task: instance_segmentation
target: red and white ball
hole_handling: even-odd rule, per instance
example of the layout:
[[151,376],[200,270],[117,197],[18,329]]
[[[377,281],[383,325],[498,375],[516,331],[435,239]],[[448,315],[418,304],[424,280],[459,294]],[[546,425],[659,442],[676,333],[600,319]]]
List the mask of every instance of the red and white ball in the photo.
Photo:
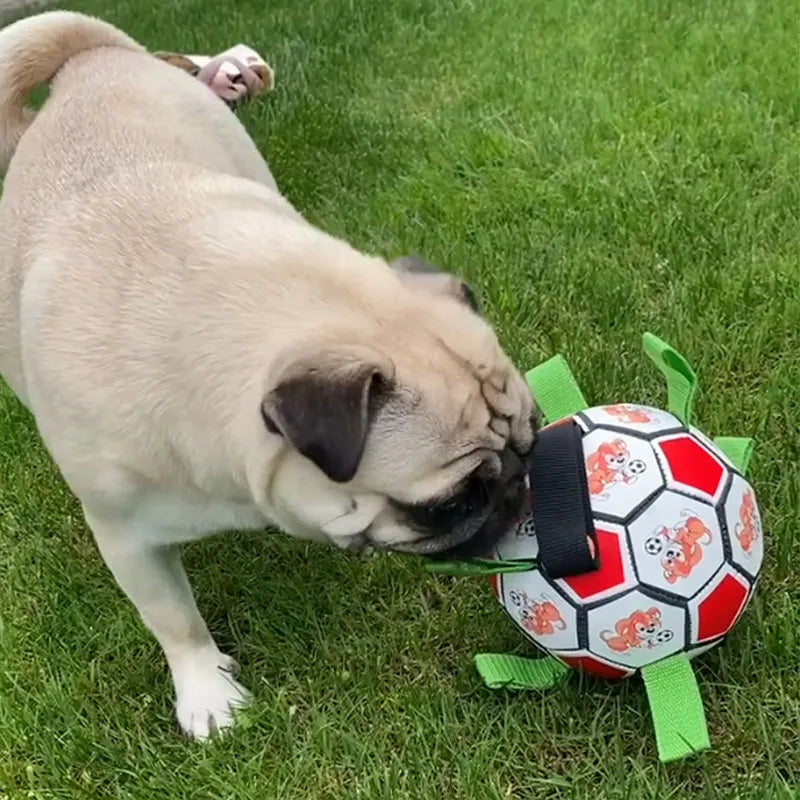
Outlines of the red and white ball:
[[[539,570],[493,576],[492,582],[499,601],[530,640],[566,664],[605,678],[625,678],[647,665],[682,651],[692,657],[719,643],[732,628],[751,597],[763,560],[763,536],[761,520],[753,489],[719,449],[705,435],[664,411],[628,403],[591,408],[573,417],[584,432],[583,449],[601,569],[568,579],[552,580]],[[505,560],[536,557],[537,547],[532,517],[523,520],[497,545],[496,556]]]

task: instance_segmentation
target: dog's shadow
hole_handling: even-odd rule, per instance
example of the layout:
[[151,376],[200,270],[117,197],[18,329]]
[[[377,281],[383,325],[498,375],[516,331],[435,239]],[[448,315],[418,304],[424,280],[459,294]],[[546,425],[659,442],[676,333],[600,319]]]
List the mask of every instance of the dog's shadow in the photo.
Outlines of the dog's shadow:
[[348,581],[352,576],[356,556],[333,551],[325,545],[296,541],[276,531],[266,530],[262,532],[225,532],[184,547],[184,562],[204,617],[221,645],[246,646],[249,640],[258,650],[293,638],[311,643],[324,636],[329,618],[338,615],[335,598],[344,599]]
[[269,676],[309,674],[323,662],[329,669],[363,669],[370,671],[380,662],[391,661],[407,648],[403,641],[419,641],[421,629],[430,625],[429,611],[438,606],[419,559],[395,555],[369,555],[340,551],[331,545],[298,541],[277,532],[225,533],[188,546],[183,557],[202,613],[222,650],[236,654],[247,670],[254,669],[260,678],[269,681]]

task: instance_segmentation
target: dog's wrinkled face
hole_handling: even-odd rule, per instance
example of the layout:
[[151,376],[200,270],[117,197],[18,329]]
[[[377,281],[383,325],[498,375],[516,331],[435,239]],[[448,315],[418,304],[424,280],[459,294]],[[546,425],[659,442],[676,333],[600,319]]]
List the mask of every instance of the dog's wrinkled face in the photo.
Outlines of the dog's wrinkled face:
[[358,343],[334,344],[324,352],[297,358],[267,397],[262,410],[268,430],[285,438],[293,447],[274,483],[285,511],[284,518],[296,517],[305,528],[316,527],[343,547],[371,544],[377,547],[429,555],[484,554],[510,526],[524,502],[524,463],[534,438],[534,407],[528,388],[499,345],[492,329],[475,311],[474,297],[461,281],[442,272],[418,271],[417,262],[405,259],[395,266],[402,283],[375,330],[365,331]]

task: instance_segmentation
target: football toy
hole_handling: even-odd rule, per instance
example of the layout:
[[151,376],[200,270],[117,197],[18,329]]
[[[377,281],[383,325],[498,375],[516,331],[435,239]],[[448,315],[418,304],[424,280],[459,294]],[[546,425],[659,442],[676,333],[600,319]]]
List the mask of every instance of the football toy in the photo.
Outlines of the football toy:
[[547,423],[534,446],[529,474],[531,505],[489,558],[430,566],[441,571],[488,574],[496,597],[523,634],[551,657],[537,660],[494,654],[476,655],[476,666],[492,688],[543,688],[556,682],[572,667],[601,678],[620,679],[641,672],[651,702],[660,757],[668,761],[709,746],[704,715],[689,659],[720,643],[739,618],[753,592],[763,559],[763,532],[755,494],[744,475],[753,445],[750,439],[725,437],[712,441],[690,424],[691,402],[696,386],[695,374],[680,355],[651,333],[644,336],[645,351],[668,379],[669,411],[624,402],[588,408],[562,357],[555,357],[525,376]]

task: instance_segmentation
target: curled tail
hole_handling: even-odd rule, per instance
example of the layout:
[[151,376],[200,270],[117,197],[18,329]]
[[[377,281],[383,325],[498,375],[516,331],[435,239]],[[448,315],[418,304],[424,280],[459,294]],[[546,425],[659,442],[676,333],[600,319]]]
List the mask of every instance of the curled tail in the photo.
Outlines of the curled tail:
[[0,30],[0,174],[6,170],[19,141],[33,118],[34,113],[25,107],[25,101],[30,91],[39,85],[48,82],[69,59],[86,50],[106,46],[144,51],[140,45],[110,24],[95,18],[73,12],[53,11],[22,19]]
[[624,637],[609,630],[606,629],[601,631],[599,635],[602,641],[612,650],[622,653],[627,652],[629,646]]

